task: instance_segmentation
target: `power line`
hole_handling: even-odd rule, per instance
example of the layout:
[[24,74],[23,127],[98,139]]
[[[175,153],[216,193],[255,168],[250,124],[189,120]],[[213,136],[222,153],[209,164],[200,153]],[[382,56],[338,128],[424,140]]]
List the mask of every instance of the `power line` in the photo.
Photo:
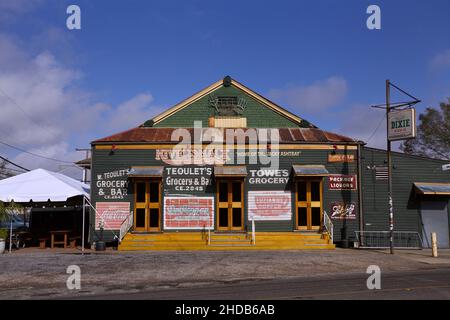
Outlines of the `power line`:
[[[0,93],[9,100],[20,110],[34,122],[39,126],[43,128],[49,133],[51,132],[47,130],[49,128],[48,124],[44,124],[47,126],[43,127],[40,123],[36,122],[30,114],[23,108],[10,96],[1,88],[0,89]],[[16,147],[7,143],[0,141],[0,143],[9,147],[28,154],[38,157],[58,162],[67,163],[72,163],[72,162],[56,159],[44,156],[34,153],[30,152],[18,147]]]
[[29,154],[33,156],[43,158],[49,160],[56,161],[54,162],[68,163],[72,164],[73,162],[62,160],[57,159],[49,157],[48,157],[31,152],[30,152],[26,150],[9,144],[2,141],[0,141],[0,144],[2,144],[16,150]]
[[[30,170],[23,167],[5,158],[1,156],[0,155],[0,159],[1,159],[21,169],[26,171],[30,171]],[[13,170],[15,169],[10,169]],[[7,169],[6,167],[5,169]]]
[[366,143],[368,144],[380,127],[382,123],[383,123],[386,116],[385,113],[384,115],[381,119],[377,126],[373,132],[367,140]]
[[11,168],[5,167],[3,168],[0,169],[0,170],[4,170],[16,172],[21,173],[26,173],[23,171]]

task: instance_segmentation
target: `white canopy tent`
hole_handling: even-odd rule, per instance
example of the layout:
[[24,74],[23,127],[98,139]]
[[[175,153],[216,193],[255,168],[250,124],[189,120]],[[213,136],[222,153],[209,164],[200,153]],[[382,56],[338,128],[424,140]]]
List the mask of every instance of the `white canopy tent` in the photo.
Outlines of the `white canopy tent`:
[[43,169],[36,169],[31,171],[2,180],[0,180],[0,201],[7,202],[13,201],[16,203],[33,201],[34,202],[46,202],[49,200],[55,202],[61,202],[65,201],[69,198],[76,196],[83,196],[83,208],[82,251],[84,252],[85,207],[85,205],[89,198],[89,194],[90,186],[65,175]]
[[82,195],[89,198],[89,185],[83,183],[62,174],[53,172],[43,169],[36,169],[31,171],[2,180],[0,180],[0,201],[7,202],[13,201],[17,203],[20,202],[29,202],[31,199],[33,202],[60,201],[65,201],[71,197]]

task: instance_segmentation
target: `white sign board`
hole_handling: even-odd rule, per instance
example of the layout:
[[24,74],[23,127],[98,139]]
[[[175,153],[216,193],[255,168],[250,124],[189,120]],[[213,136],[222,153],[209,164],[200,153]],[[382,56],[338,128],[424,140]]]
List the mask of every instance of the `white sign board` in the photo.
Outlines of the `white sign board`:
[[415,113],[415,109],[413,108],[397,111],[393,111],[389,112],[388,119],[388,138],[390,141],[399,140],[403,140],[413,138],[415,138],[416,134]]
[[291,192],[287,191],[248,191],[248,219],[267,221],[278,220],[291,220],[292,216],[292,211]]

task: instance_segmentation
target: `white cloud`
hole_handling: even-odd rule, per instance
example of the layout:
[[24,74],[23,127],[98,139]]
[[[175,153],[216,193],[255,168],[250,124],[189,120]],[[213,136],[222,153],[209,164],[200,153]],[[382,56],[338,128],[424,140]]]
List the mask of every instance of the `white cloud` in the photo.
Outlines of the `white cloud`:
[[[148,92],[138,93],[133,97],[117,106],[112,106],[106,103],[96,101],[93,94],[80,89],[79,82],[83,75],[79,70],[65,66],[50,52],[43,51],[31,57],[18,41],[4,34],[0,34],[0,65],[2,69],[0,76],[0,140],[44,156],[69,161],[79,160],[83,155],[74,151],[75,147],[87,147],[92,140],[137,126],[161,111],[161,107],[155,107],[152,95]],[[15,151],[0,144],[0,154],[30,169],[41,167],[57,171],[64,169],[63,164]],[[63,172],[80,175],[82,170],[75,169],[75,171],[68,170]]]
[[2,0],[0,3],[0,24],[5,23],[9,23],[15,20],[20,16],[31,11],[43,2],[43,0]]
[[306,86],[290,86],[283,89],[273,89],[269,91],[268,96],[275,101],[296,109],[300,115],[305,114],[318,114],[329,108],[333,107],[344,99],[347,93],[348,87],[346,80],[341,77],[334,76],[323,80],[317,81],[310,85]]
[[448,49],[444,51],[435,55],[432,59],[430,64],[433,69],[441,69],[450,67],[450,49]]
[[[382,149],[386,149],[386,122],[385,111],[381,109],[368,107],[369,104],[358,104],[353,106],[349,109],[336,116],[341,119],[340,126],[333,131],[355,139],[364,141],[368,145],[366,146]],[[394,142],[392,146],[392,150],[399,150],[400,142]]]

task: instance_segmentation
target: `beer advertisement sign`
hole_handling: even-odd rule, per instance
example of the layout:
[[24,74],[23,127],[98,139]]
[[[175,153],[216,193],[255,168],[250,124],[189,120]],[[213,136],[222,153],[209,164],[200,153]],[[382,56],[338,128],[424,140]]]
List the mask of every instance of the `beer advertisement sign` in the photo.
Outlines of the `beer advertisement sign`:
[[412,138],[415,138],[416,134],[415,115],[415,109],[413,108],[397,111],[393,111],[389,112],[388,117],[388,139],[391,141],[400,140],[404,140]]

